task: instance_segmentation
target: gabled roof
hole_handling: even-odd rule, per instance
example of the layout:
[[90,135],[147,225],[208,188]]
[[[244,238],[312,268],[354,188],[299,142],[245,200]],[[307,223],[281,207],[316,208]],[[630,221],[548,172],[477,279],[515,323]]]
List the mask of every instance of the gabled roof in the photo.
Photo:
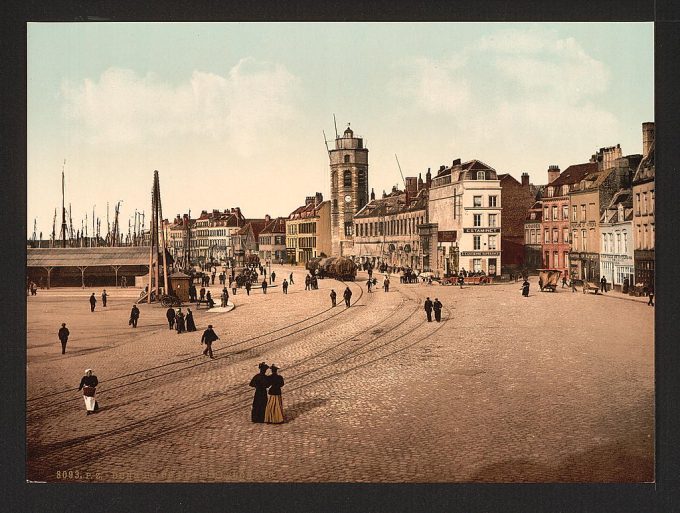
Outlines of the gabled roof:
[[316,205],[312,202],[301,206],[295,209],[288,217],[289,220],[293,220],[305,218],[317,217],[322,207],[331,203],[327,200],[321,202]]
[[636,170],[633,180],[634,184],[636,182],[653,179],[655,175],[655,141],[653,141],[651,145],[647,156],[642,159]]
[[563,185],[571,185],[579,182],[585,178],[589,174],[597,172],[598,168],[597,163],[592,162],[579,164],[569,166],[552,182],[548,186],[560,187]]
[[[631,189],[621,189],[615,194],[607,207],[604,211],[600,218],[601,222],[612,223],[617,223],[631,221],[633,217],[633,198]],[[619,205],[623,206],[623,214],[622,219],[619,218]]]
[[260,234],[272,234],[276,233],[278,234],[286,232],[285,223],[285,218],[280,217],[270,221],[260,232]]

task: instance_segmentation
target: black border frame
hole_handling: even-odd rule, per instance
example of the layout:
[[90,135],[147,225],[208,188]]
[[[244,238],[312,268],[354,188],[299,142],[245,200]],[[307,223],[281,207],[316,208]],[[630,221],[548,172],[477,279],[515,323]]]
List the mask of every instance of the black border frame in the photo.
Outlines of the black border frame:
[[[286,511],[396,511],[613,512],[679,511],[680,460],[678,456],[679,383],[677,370],[680,363],[677,340],[672,333],[680,320],[673,291],[671,259],[677,254],[678,230],[671,221],[678,217],[678,182],[673,174],[680,166],[678,135],[680,131],[680,90],[678,78],[680,47],[680,3],[669,0],[567,0],[558,3],[527,0],[467,0],[446,4],[380,0],[370,4],[350,1],[320,3],[293,1],[278,5],[250,0],[235,2],[165,0],[161,2],[32,0],[4,5],[2,40],[2,86],[3,112],[0,179],[0,216],[5,221],[0,256],[5,265],[0,276],[0,298],[7,327],[0,364],[1,402],[4,419],[0,447],[3,461],[1,495],[4,511],[64,511],[83,508],[89,511],[209,511],[271,509]],[[657,223],[656,348],[656,483],[647,484],[310,484],[94,484],[33,484],[25,482],[25,294],[24,290],[26,215],[26,22],[33,21],[181,21],[629,21],[655,21],[655,107],[657,167],[664,170],[656,177],[662,186],[657,188]]]

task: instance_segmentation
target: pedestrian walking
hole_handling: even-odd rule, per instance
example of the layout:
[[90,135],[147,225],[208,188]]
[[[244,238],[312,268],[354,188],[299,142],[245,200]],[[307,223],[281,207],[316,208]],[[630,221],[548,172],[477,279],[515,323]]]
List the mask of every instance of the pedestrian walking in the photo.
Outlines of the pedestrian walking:
[[121,287],[123,288],[127,288],[127,278],[126,276],[122,276],[121,279]]
[[464,277],[461,273],[458,277],[458,283],[461,290],[463,287],[464,281]]
[[213,298],[212,300],[211,292],[208,290],[206,294],[206,300],[208,307],[208,309],[212,308],[214,305],[215,304]]
[[251,380],[249,386],[255,388],[255,392],[252,405],[251,416],[251,421],[254,423],[264,423],[265,419],[265,412],[268,401],[267,389],[270,386],[269,377],[265,374],[269,367],[264,361],[258,365],[259,371]]
[[305,280],[305,290],[309,290],[310,288],[311,281],[311,277],[310,275],[306,275]]
[[432,322],[432,317],[433,303],[429,297],[427,297],[424,303],[424,308],[426,312],[428,322]]
[[269,398],[265,410],[265,423],[278,424],[285,422],[284,421],[282,402],[281,389],[284,385],[284,380],[282,376],[278,375],[278,367],[273,363],[270,368],[272,374],[268,376],[269,390]]
[[349,307],[352,294],[352,292],[349,287],[350,286],[347,286],[343,294],[344,299],[345,301],[346,307]]
[[106,290],[104,289],[101,295],[102,302],[102,306],[105,307],[107,306],[107,298],[108,296]]
[[196,331],[196,328],[194,320],[192,310],[188,309],[185,320],[186,320],[186,331],[188,332],[192,332]]
[[214,285],[215,277],[216,277],[216,273],[214,271],[211,275],[211,284]]
[[284,277],[284,280],[282,284],[282,289],[284,294],[287,294],[288,288],[288,283],[286,279]]
[[178,310],[176,314],[176,323],[175,321],[177,335],[178,334],[180,334],[186,331],[185,315],[179,307]]
[[565,288],[567,284],[567,279],[566,274],[562,276],[562,288]]
[[83,398],[85,403],[87,415],[98,411],[99,407],[95,398],[96,388],[98,381],[97,377],[93,373],[92,369],[85,369],[85,376],[82,377],[78,390],[83,390]]
[[70,334],[69,330],[66,328],[66,324],[62,323],[61,327],[58,332],[58,337],[61,343],[62,349],[62,354],[65,354],[66,347],[68,339],[68,338]]
[[600,280],[600,291],[603,293],[607,292],[606,291],[606,287],[607,281],[605,276],[603,275]]
[[190,302],[194,303],[195,301],[196,303],[196,297],[197,293],[195,285],[194,286],[193,281],[190,285],[188,290],[189,294]]
[[36,282],[31,282],[30,287],[32,297],[37,295],[37,285],[34,283]]
[[201,344],[205,344],[206,347],[202,354],[208,356],[212,359],[214,359],[212,348],[212,343],[220,338],[214,332],[212,325],[208,325],[208,328],[204,332],[201,339]]
[[436,297],[433,303],[433,308],[436,322],[441,322],[441,311],[443,306],[441,302]]
[[272,271],[270,276],[272,284],[273,283],[275,282],[276,275],[275,271]]
[[524,297],[528,297],[529,293],[530,284],[529,284],[528,280],[525,279],[523,283],[521,289],[523,298]]
[[133,328],[136,328],[140,314],[140,311],[137,306],[133,304],[130,315],[129,324],[130,326],[131,324]]
[[228,291],[226,287],[224,287],[221,296],[221,307],[226,308],[228,302],[228,298],[229,296]]
[[372,293],[372,280],[369,278],[366,283],[368,292],[371,293]]
[[648,288],[648,301],[647,305],[650,306],[654,306],[654,285],[650,284]]
[[267,283],[266,279],[267,278],[263,279],[263,280],[261,285],[263,293],[266,294],[267,292]]
[[292,271],[289,276],[289,282],[291,285],[294,284],[293,275]]
[[332,307],[335,307],[336,305],[337,294],[336,293],[333,289],[332,291],[331,289],[330,296],[332,303]]
[[202,286],[199,292],[199,299],[201,302],[205,301],[206,289],[203,287]]
[[91,313],[95,311],[96,300],[95,295],[96,294],[92,293],[89,299],[91,309]]
[[390,282],[389,277],[386,277],[383,284],[384,292],[389,292],[389,290]]
[[[245,286],[248,297],[252,286],[250,280],[248,280],[247,282],[246,280]],[[236,286],[236,283],[234,280],[234,285],[233,290],[235,295]]]
[[174,327],[176,314],[174,308],[170,307],[166,312],[166,317],[168,321],[169,329],[173,329]]

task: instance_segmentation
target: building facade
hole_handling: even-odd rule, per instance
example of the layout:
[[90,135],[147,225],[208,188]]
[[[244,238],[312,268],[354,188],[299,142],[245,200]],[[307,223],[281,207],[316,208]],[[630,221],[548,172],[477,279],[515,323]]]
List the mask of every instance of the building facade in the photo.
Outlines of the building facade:
[[598,281],[600,277],[600,243],[601,239],[600,222],[605,209],[611,202],[614,196],[620,189],[630,187],[634,170],[640,162],[641,155],[632,155],[621,157],[620,145],[615,147],[601,148],[591,159],[591,163],[596,163],[597,171],[589,173],[575,185],[570,194],[570,206],[572,218],[570,222],[570,229],[572,237],[572,246],[570,254],[570,269],[576,278],[589,281]]
[[450,275],[463,269],[470,272],[482,272],[492,276],[500,273],[502,263],[501,220],[501,188],[496,171],[481,161],[474,160],[461,164],[460,159],[455,159],[450,167],[441,166],[429,189],[428,214],[426,222],[421,231],[424,245],[429,245],[429,265],[432,271],[440,275]]
[[342,137],[338,136],[335,141],[335,148],[329,151],[331,183],[331,205],[330,209],[332,246],[330,251],[334,257],[352,253],[354,217],[369,201],[368,188],[368,149],[364,147],[363,138],[355,135],[348,125]]
[[542,206],[543,210],[541,240],[542,250],[542,266],[545,268],[560,269],[564,275],[569,275],[569,255],[571,247],[570,242],[570,191],[589,173],[595,172],[597,168],[597,163],[586,163],[570,166],[561,173],[558,166],[554,165],[549,166],[548,173],[548,183],[545,188],[545,193],[542,198]]
[[372,192],[371,201],[354,216],[354,243],[352,257],[360,264],[369,263],[374,267],[384,264],[394,267],[400,267],[423,270],[423,257],[418,227],[424,223],[427,211],[427,191],[422,182],[413,177],[406,177],[406,191],[400,191],[395,186],[389,194],[384,193],[382,198],[376,200]]
[[651,123],[643,123],[643,158],[635,173],[632,186],[634,215],[633,220],[635,284],[640,287],[653,285],[655,276],[655,149],[654,137],[655,125]]
[[528,173],[523,173],[519,182],[510,174],[498,174],[501,187],[503,204],[503,227],[502,234],[503,260],[503,269],[509,271],[515,271],[525,266],[524,258],[525,254],[525,238],[524,225],[527,212],[536,203],[537,187],[530,184]]
[[288,260],[286,248],[286,219],[281,217],[271,220],[268,215],[265,218],[265,226],[259,234],[258,241],[259,256],[262,261],[276,263],[280,262],[284,263]]
[[542,221],[543,209],[541,201],[536,201],[527,212],[524,225],[525,234],[524,241],[524,247],[525,253],[523,266],[526,270],[533,271],[542,267],[542,246],[541,241],[542,233]]
[[331,201],[324,201],[321,192],[314,195],[307,197],[304,204],[293,211],[286,220],[286,248],[289,262],[299,265],[304,265],[312,258],[331,255]]
[[633,205],[631,189],[622,189],[614,197],[603,213],[600,222],[600,232],[601,236],[600,249],[600,275],[605,277],[610,286],[617,290],[627,292],[629,287],[634,284],[633,215]]

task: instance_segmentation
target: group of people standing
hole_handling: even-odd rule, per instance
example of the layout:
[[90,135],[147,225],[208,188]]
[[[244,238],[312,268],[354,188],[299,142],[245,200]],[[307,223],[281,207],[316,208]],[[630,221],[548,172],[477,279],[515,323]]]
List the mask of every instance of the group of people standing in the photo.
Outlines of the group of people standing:
[[179,335],[185,331],[190,332],[196,331],[196,328],[193,316],[193,312],[188,307],[186,315],[182,312],[181,306],[176,310],[170,306],[166,312],[169,329],[175,329]]
[[[264,423],[279,424],[284,422],[283,408],[282,404],[281,389],[284,385],[284,380],[282,376],[278,374],[278,367],[273,364],[270,366],[263,362],[258,365],[259,371],[250,381],[250,386],[256,389],[252,405],[251,417],[251,421],[255,423]],[[271,369],[271,374],[267,376],[266,371]]]

